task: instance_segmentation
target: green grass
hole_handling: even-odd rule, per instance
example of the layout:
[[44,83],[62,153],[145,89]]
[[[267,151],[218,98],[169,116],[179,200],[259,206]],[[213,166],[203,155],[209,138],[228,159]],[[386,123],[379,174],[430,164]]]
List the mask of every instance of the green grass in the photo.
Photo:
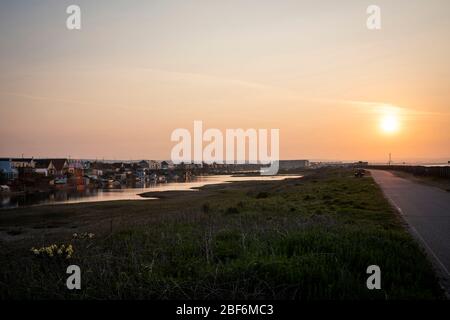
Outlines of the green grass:
[[[304,178],[260,183],[256,187],[250,183],[235,184],[208,193],[196,203],[180,206],[176,214],[153,213],[157,219],[98,238],[73,240],[61,239],[61,243],[73,243],[75,254],[70,261],[37,258],[30,253],[28,248],[17,246],[4,246],[1,255],[0,298],[115,299],[304,299],[312,300],[333,299],[439,299],[443,297],[431,267],[423,252],[405,229],[400,219],[383,197],[379,188],[370,177],[360,179],[352,177],[352,171],[342,170],[313,171]],[[68,264],[78,264],[82,271],[82,290],[73,293],[65,288],[66,275],[65,270]],[[382,290],[368,290],[366,286],[366,268],[374,264],[381,267]],[[131,210],[123,203],[123,211]]]

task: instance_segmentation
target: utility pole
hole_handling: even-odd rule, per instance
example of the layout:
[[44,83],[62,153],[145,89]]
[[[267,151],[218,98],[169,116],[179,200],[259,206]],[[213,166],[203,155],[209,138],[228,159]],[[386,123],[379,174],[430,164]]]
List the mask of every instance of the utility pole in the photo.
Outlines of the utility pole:
[[390,167],[392,161],[391,154],[390,152],[389,154],[389,162],[388,163]]

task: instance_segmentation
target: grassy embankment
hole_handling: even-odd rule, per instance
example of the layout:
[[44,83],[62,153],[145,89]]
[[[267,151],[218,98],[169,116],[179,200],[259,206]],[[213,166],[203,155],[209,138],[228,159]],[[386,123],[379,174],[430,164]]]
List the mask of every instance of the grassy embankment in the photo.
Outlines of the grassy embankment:
[[[0,298],[76,298],[95,299],[140,298],[163,299],[267,298],[284,299],[431,299],[443,297],[431,268],[424,254],[402,225],[402,221],[390,206],[370,177],[360,179],[352,177],[352,171],[340,170],[313,171],[302,179],[253,183],[241,183],[206,187],[202,192],[170,194],[162,200],[88,204],[15,210],[10,211],[0,218],[0,230],[7,232],[21,225],[15,242],[12,236],[1,243],[0,264]],[[35,257],[29,250],[31,246],[49,245],[54,242],[74,245],[74,254],[70,260]],[[65,269],[70,264],[78,264],[82,271],[82,290],[75,292],[67,290]],[[382,290],[367,290],[366,285],[366,268],[373,264],[380,265],[382,276]],[[76,231],[94,232],[96,236],[92,239],[72,239],[71,234]],[[111,223],[120,216],[123,223]]]
[[443,178],[430,176],[422,176],[414,175],[411,173],[400,171],[392,170],[391,172],[396,176],[410,180],[414,182],[420,183],[436,187],[448,192],[450,192],[450,179]]

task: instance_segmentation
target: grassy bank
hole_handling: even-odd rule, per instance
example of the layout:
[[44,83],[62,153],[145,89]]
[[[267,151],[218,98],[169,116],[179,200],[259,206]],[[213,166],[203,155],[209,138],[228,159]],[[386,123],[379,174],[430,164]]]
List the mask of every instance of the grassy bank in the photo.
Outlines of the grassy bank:
[[448,192],[450,192],[450,179],[449,179],[438,177],[421,176],[415,175],[411,173],[401,171],[397,171],[393,170],[391,172],[396,176],[410,180],[414,182],[436,187]]
[[[430,299],[443,298],[430,265],[421,249],[405,230],[400,219],[387,202],[371,178],[354,178],[349,170],[321,170],[311,172],[301,179],[252,183],[248,182],[206,187],[200,192],[167,193],[162,200],[104,203],[12,210],[0,216],[0,229],[5,236],[1,242],[0,265],[0,298],[120,299],[186,299],[260,299]],[[30,251],[30,247],[53,244],[72,244],[74,252],[70,259],[36,257]],[[65,269],[70,264],[80,265],[82,272],[82,290],[75,292],[67,290]],[[380,266],[382,277],[382,290],[368,290],[366,286],[366,268],[374,264]],[[92,232],[96,236],[72,238],[73,232]],[[10,234],[15,229],[17,234]]]

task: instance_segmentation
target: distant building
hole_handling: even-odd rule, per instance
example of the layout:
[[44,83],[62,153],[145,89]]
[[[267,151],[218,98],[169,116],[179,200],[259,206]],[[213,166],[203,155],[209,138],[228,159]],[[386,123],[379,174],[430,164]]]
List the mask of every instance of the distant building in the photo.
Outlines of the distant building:
[[68,161],[67,159],[49,159],[52,161],[53,165],[55,168],[55,175],[63,175],[67,173],[68,171],[69,166]]
[[18,175],[18,171],[17,169],[13,167],[12,162],[10,158],[0,158],[0,175],[5,179],[9,181],[11,181],[17,179]]
[[72,159],[67,161],[67,172],[73,175],[78,176],[83,176],[84,174],[84,166],[81,160],[74,160]]
[[102,176],[104,174],[103,169],[103,164],[99,162],[95,161],[96,162],[90,162],[89,164],[89,168],[86,168],[86,173],[91,179],[95,180]]
[[56,173],[56,169],[52,162],[52,160],[48,159],[37,159],[36,161],[35,159],[35,164],[34,171],[39,174],[43,174],[44,176],[55,175]]
[[280,160],[279,166],[280,164],[280,169],[289,170],[295,169],[306,168],[310,166],[310,164],[309,160]]
[[81,160],[82,164],[84,169],[86,170],[90,169],[91,163],[90,161],[86,160]]
[[169,163],[165,161],[162,161],[161,164],[161,169],[166,170],[170,169],[169,168]]
[[136,173],[136,177],[142,181],[144,181],[146,177],[146,169],[144,168],[139,168],[134,172]]
[[127,179],[127,174],[125,173],[118,173],[114,174],[114,180],[122,182],[125,182]]
[[103,163],[104,169],[110,170],[108,169],[105,167],[111,167],[114,172],[119,172],[123,171],[128,167],[131,165],[127,164],[126,164],[122,162],[117,162],[110,164],[110,165],[106,163]]
[[[182,162],[179,164],[174,165],[175,170],[176,169],[185,170],[191,170],[196,168],[197,166],[196,164],[192,163],[186,163]],[[170,164],[169,167],[170,169]]]
[[152,170],[157,170],[161,169],[161,166],[159,162],[154,160],[150,160],[149,163],[149,169]]
[[149,168],[149,161],[143,160],[142,160],[138,162],[138,167],[143,168]]
[[13,158],[11,159],[12,167],[15,168],[34,168],[35,164],[35,162],[33,158]]

